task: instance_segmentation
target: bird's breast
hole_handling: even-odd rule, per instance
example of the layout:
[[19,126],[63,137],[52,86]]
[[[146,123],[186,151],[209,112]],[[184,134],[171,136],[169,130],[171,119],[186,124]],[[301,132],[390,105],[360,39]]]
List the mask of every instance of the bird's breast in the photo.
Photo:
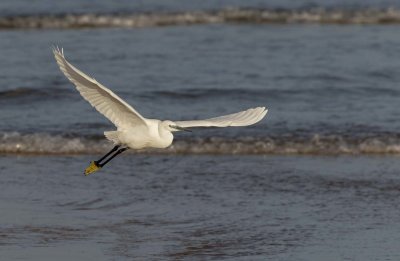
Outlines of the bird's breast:
[[166,148],[172,144],[173,138],[173,136],[170,132],[169,135],[161,135],[163,136],[158,135],[152,138],[150,143],[149,146],[153,148]]
[[173,135],[170,133],[165,135],[161,135],[157,132],[152,132],[141,130],[143,131],[138,131],[125,131],[121,138],[121,143],[133,149],[157,148],[165,148],[171,145],[173,140]]

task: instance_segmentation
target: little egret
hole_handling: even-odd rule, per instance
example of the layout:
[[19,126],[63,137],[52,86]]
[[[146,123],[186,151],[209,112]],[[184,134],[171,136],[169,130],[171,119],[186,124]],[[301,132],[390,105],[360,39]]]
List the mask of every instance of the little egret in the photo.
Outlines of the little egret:
[[116,156],[128,149],[159,148],[166,148],[172,144],[173,138],[172,132],[179,131],[191,131],[187,128],[196,127],[217,127],[240,126],[246,126],[254,124],[260,121],[267,113],[267,109],[263,107],[252,108],[241,112],[203,120],[179,121],[148,119],[141,115],[132,107],[110,90],[76,68],[65,59],[63,49],[56,48],[52,49],[56,60],[61,70],[64,74],[76,87],[85,100],[87,100],[95,109],[106,117],[116,126],[117,130],[104,132],[105,137],[115,144],[112,150],[96,161],[92,161],[89,166],[85,171],[86,176],[100,169]]

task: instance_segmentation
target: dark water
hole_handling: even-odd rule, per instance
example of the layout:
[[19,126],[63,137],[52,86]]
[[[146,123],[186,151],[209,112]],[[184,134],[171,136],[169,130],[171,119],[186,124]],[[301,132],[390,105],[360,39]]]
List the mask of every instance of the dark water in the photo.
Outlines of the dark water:
[[120,156],[107,170],[89,177],[76,174],[91,157],[82,156],[70,157],[23,157],[7,156],[0,158],[2,174],[0,207],[2,208],[0,242],[1,255],[9,260],[72,260],[240,260],[395,260],[399,258],[398,245],[400,180],[398,176],[399,162],[398,157],[354,157],[232,156],[153,156]]
[[215,10],[225,8],[281,8],[292,9],[316,7],[333,8],[342,8],[349,9],[371,7],[376,8],[399,7],[399,2],[395,0],[355,0],[351,1],[341,0],[316,0],[312,1],[304,0],[293,1],[287,0],[270,0],[266,1],[258,0],[226,0],[214,1],[210,0],[196,1],[174,0],[155,0],[139,1],[119,0],[115,1],[99,0],[95,1],[87,0],[79,0],[59,1],[56,3],[50,0],[42,0],[33,2],[29,0],[23,0],[13,1],[8,0],[0,2],[0,15],[52,14],[69,13],[112,13],[135,12],[151,12],[170,11],[175,12],[179,11],[202,10]]
[[[398,260],[399,222],[398,200],[400,188],[398,173],[400,148],[399,98],[400,40],[397,24],[385,22],[398,16],[397,1],[321,1],[307,1],[201,1],[191,4],[186,1],[114,1],[63,1],[53,6],[51,1],[39,1],[34,5],[27,1],[1,1],[0,6],[0,21],[10,21],[18,26],[0,30],[0,243],[0,259],[11,260],[342,260]],[[85,102],[58,69],[51,52],[52,45],[63,47],[67,58],[76,66],[116,92],[146,117],[176,120],[208,118],[257,106],[266,106],[269,110],[267,117],[257,125],[241,128],[196,130],[192,133],[177,133],[173,146],[166,150],[126,153],[92,176],[84,177],[82,173],[89,161],[97,158],[112,146],[104,140],[103,131],[115,128]],[[347,18],[345,25],[330,23],[258,23],[256,15],[249,21],[221,21],[184,26],[126,26],[92,25],[82,28],[55,26],[51,29],[42,29],[38,26],[27,27],[20,24],[22,17],[39,24],[53,17],[74,22],[82,14],[119,19],[132,13],[159,18],[173,13],[171,25],[182,15],[202,11],[212,15],[231,7],[250,8],[256,12],[303,12],[309,20],[318,12],[338,12]],[[360,25],[355,21],[360,15],[372,23]],[[64,19],[71,12],[76,15]],[[224,13],[224,19],[233,13]]]

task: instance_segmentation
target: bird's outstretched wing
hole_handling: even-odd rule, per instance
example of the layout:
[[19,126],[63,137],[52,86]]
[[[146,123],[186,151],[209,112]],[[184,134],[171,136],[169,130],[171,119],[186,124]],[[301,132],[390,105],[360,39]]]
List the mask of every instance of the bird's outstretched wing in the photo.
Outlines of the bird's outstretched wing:
[[268,110],[264,107],[258,107],[256,108],[252,108],[247,110],[232,114],[222,116],[203,120],[183,121],[174,121],[177,125],[184,128],[197,127],[217,127],[240,126],[246,126],[254,124],[260,121],[266,115]]
[[96,81],[95,79],[88,76],[79,70],[67,61],[64,56],[63,50],[57,47],[53,49],[56,60],[61,70],[65,75],[76,87],[85,100],[86,100],[102,114],[110,120],[115,125],[119,128],[141,125],[146,125],[146,119],[128,104],[110,90]]

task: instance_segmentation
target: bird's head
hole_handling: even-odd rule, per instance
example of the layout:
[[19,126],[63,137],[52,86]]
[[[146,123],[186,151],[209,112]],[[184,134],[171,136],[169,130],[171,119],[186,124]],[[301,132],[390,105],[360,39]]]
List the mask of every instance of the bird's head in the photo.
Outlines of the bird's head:
[[176,123],[172,121],[166,120],[167,121],[163,121],[162,124],[163,128],[164,128],[169,131],[171,132],[182,131],[186,131],[190,132],[192,131],[188,129],[177,125]]

